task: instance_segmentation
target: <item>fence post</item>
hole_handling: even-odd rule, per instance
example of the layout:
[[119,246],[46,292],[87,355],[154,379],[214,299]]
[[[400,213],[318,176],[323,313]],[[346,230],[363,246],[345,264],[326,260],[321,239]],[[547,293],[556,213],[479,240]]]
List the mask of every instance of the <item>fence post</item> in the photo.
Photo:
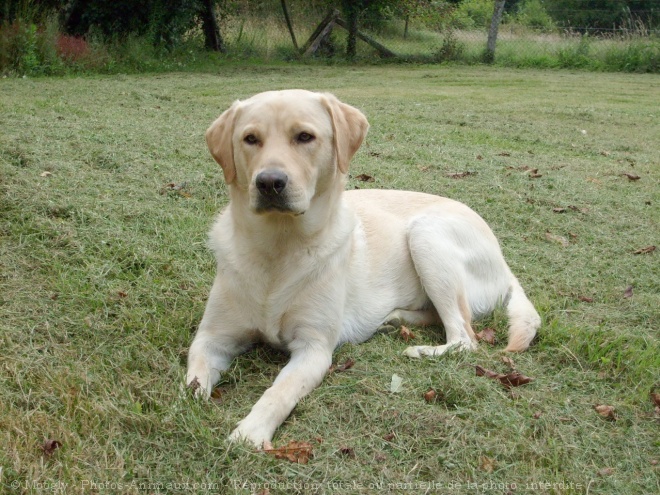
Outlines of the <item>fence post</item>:
[[495,58],[495,53],[496,43],[499,25],[502,17],[506,0],[496,0],[493,14],[488,34],[487,48],[484,57],[484,61],[488,63],[493,63]]

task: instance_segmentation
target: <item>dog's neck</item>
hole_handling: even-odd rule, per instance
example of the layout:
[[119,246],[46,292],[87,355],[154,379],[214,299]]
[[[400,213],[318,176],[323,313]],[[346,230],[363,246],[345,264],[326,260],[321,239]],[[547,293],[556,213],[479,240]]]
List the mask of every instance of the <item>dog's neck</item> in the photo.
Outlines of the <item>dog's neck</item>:
[[353,230],[356,223],[356,217],[343,201],[343,182],[315,196],[310,203],[310,208],[303,214],[297,215],[275,212],[258,214],[245,207],[248,197],[240,190],[232,187],[231,194],[230,212],[233,222],[234,232],[241,238],[258,239],[257,246],[251,245],[262,251],[263,257],[274,258],[280,256],[280,251],[290,254],[303,250],[308,253],[316,249],[318,255],[334,250],[347,241]]

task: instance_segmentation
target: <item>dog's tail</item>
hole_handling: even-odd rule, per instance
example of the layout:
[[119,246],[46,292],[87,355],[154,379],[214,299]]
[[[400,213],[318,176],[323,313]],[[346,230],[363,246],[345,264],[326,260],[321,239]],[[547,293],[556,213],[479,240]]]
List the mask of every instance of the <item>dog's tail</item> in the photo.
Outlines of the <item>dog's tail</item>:
[[509,331],[508,344],[505,350],[511,352],[518,352],[526,350],[528,348],[541,324],[541,318],[532,304],[526,296],[523,289],[517,279],[512,276],[511,290],[508,302],[506,306],[509,320]]

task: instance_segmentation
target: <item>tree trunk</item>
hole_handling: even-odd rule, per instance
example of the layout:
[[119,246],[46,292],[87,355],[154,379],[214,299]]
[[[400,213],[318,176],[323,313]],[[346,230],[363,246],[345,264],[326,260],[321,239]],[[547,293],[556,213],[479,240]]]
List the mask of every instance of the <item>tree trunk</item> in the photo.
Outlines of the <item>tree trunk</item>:
[[487,48],[484,58],[486,63],[493,63],[495,58],[495,51],[498,32],[499,27],[503,13],[505,4],[505,0],[496,0],[493,15],[492,17],[488,35]]
[[359,5],[355,5],[359,2],[344,0],[343,3],[344,8],[343,9],[346,16],[348,36],[347,37],[347,43],[346,54],[349,59],[354,59],[357,53],[358,20],[359,10]]
[[200,16],[202,20],[202,25],[205,41],[205,48],[223,53],[226,53],[226,49],[221,35],[213,7],[213,0],[202,0],[201,7]]

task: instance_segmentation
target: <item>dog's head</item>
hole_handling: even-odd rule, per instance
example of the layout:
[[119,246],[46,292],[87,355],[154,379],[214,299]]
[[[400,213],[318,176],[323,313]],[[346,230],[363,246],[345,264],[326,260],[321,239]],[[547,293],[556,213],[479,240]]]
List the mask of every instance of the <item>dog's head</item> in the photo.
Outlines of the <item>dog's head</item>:
[[256,213],[279,213],[298,215],[305,213],[314,198],[340,182],[339,178],[347,173],[349,162],[363,141],[369,126],[365,116],[357,109],[341,102],[331,94],[315,93],[303,90],[286,90],[261,93],[243,101],[237,101],[216,120],[206,132],[206,140],[212,156],[222,167],[226,182],[234,189],[246,194],[250,209]]

